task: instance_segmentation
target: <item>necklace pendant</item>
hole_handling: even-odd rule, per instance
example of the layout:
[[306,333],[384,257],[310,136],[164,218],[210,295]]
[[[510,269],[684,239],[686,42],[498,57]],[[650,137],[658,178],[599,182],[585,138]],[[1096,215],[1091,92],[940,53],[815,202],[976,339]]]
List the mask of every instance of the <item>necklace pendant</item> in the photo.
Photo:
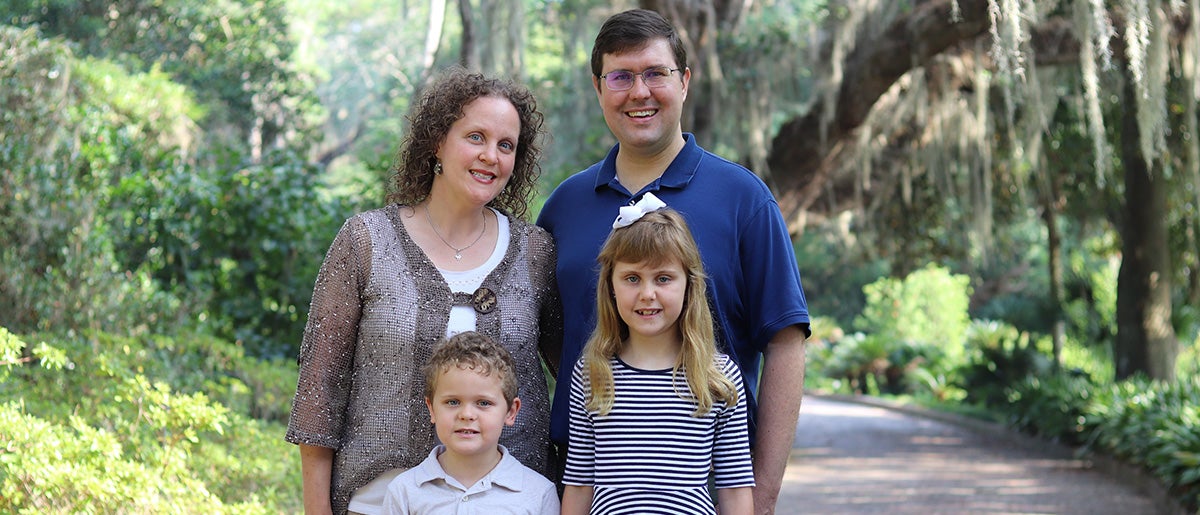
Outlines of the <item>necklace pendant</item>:
[[480,231],[473,242],[460,249],[453,246],[443,237],[430,216],[428,206],[425,206],[425,210],[426,219],[432,229],[439,240],[448,247],[455,251],[454,257],[457,261],[461,261],[462,257],[462,252],[470,248],[481,240],[487,229],[487,220],[485,214],[482,219],[483,223]]

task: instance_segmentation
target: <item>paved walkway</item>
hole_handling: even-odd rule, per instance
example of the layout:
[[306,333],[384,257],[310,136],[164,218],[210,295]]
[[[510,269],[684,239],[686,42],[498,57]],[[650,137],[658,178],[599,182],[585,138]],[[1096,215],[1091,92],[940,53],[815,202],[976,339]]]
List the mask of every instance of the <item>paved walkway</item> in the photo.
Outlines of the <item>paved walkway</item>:
[[809,396],[804,399],[794,447],[777,509],[777,514],[1108,514],[1133,515],[1162,513],[1153,499],[1128,481],[1124,482],[1095,468],[1089,460],[1076,458],[1069,449],[1003,431],[974,429],[888,409]]

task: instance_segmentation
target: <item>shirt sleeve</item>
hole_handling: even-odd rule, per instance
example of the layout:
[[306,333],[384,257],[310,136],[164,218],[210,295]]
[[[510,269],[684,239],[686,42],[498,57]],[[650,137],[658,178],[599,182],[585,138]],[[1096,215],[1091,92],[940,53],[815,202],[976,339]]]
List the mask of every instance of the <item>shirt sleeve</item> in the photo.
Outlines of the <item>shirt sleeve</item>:
[[578,360],[571,377],[569,408],[569,432],[567,461],[563,478],[563,484],[578,486],[590,486],[594,484],[595,433],[591,416],[586,407],[587,388],[584,373],[583,360]]
[[743,296],[747,312],[752,315],[750,340],[764,346],[779,330],[792,325],[800,325],[807,338],[810,334],[809,324],[810,318],[793,244],[776,202],[764,202],[740,228],[744,235],[739,241],[739,251],[742,271],[745,275],[746,291],[762,293]]
[[557,489],[553,483],[550,483],[543,492],[542,496],[542,500],[538,514],[558,514],[561,510],[560,500],[558,496]]
[[385,495],[382,507],[381,515],[408,515],[409,513],[406,496],[404,494],[403,488],[398,478],[392,480],[389,484]]
[[367,272],[362,267],[362,252],[370,252],[361,241],[368,238],[366,226],[359,217],[353,217],[344,224],[331,244],[316,280],[298,360],[299,378],[286,437],[289,442],[338,449],[346,405],[349,399],[351,371],[362,306],[359,290]]
[[731,407],[721,404],[715,426],[715,439],[713,456],[715,487],[722,488],[751,487],[755,485],[749,442],[747,419],[747,402],[742,385],[743,379],[737,366],[727,356],[722,358],[719,367],[729,380],[733,382],[739,392],[737,403]]

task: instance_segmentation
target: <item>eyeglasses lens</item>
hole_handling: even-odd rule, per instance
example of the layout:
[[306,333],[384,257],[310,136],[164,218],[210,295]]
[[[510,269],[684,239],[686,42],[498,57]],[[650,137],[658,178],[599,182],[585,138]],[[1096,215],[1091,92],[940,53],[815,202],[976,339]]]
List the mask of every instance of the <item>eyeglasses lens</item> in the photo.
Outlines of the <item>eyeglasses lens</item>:
[[666,80],[674,70],[665,67],[649,68],[640,73],[635,73],[627,71],[616,71],[608,73],[604,77],[609,88],[614,91],[620,91],[629,89],[633,87],[637,76],[641,76],[644,83],[647,87],[654,88],[660,87],[666,84]]

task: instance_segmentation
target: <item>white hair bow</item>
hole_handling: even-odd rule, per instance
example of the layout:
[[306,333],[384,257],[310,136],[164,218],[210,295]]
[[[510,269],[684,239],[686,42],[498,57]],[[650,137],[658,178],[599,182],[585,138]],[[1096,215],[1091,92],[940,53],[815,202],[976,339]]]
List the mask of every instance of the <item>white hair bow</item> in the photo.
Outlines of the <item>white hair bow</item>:
[[613,229],[629,226],[646,214],[666,207],[666,204],[651,193],[647,192],[641,199],[632,205],[620,207],[618,216],[613,223]]

